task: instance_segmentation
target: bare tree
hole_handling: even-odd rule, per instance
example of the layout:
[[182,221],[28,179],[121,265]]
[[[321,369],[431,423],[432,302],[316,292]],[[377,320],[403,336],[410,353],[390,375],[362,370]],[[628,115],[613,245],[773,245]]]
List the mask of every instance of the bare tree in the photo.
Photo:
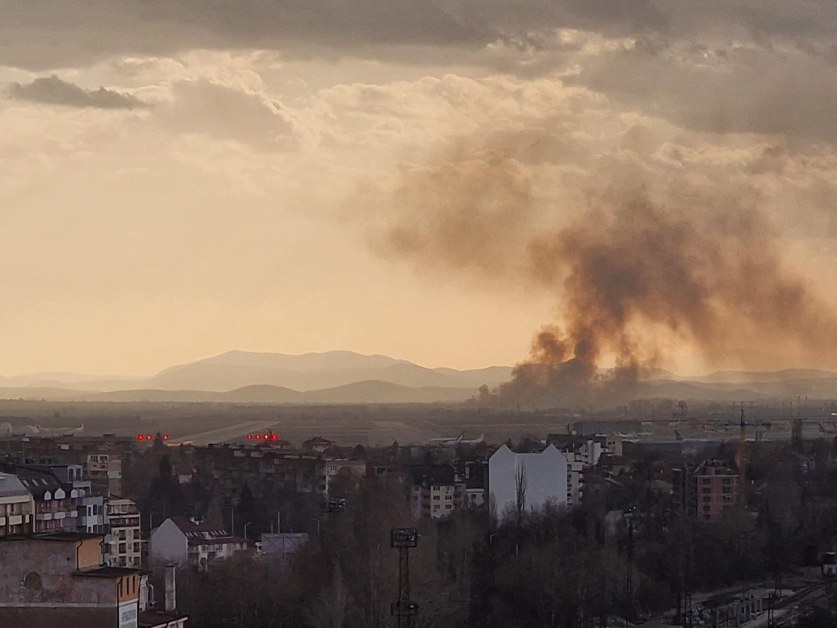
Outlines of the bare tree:
[[521,527],[526,508],[527,478],[525,468],[522,464],[518,464],[516,468],[515,477],[515,505],[516,525],[519,532]]
[[338,562],[335,566],[331,586],[324,590],[314,601],[313,605],[308,614],[308,618],[316,628],[342,628],[345,620],[349,603],[349,592],[343,581],[342,571]]

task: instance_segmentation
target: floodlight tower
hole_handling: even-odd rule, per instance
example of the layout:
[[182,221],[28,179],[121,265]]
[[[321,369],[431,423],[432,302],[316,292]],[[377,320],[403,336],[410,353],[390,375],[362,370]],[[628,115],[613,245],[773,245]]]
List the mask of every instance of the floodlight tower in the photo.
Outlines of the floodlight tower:
[[398,628],[412,628],[412,617],[416,614],[418,605],[410,601],[409,568],[409,549],[417,546],[418,533],[416,528],[391,528],[391,547],[399,549],[399,575],[398,598],[397,602],[393,603],[391,609],[392,614],[396,616]]

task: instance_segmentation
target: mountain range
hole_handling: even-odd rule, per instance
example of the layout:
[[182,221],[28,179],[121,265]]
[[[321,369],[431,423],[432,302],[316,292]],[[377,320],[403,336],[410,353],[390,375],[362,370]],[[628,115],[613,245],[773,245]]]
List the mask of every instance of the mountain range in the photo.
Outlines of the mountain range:
[[483,384],[493,388],[511,377],[511,367],[499,366],[468,370],[424,367],[408,361],[381,355],[367,355],[346,351],[334,351],[296,355],[231,351],[216,356],[167,368],[149,377],[98,377],[93,375],[66,373],[39,373],[10,377],[0,377],[0,397],[61,400],[110,401],[202,401],[256,403],[412,403],[440,401],[447,402],[463,401],[473,396]]
[[[411,362],[382,355],[367,355],[346,351],[333,351],[298,355],[231,351],[216,356],[167,368],[149,377],[108,377],[60,372],[40,373],[0,378],[0,398],[13,398],[79,401],[144,401],[297,404],[396,403],[459,402],[472,398],[483,384],[491,388],[511,379],[512,367],[498,366],[468,370],[424,367]],[[692,400],[734,400],[783,397],[837,398],[837,372],[809,369],[791,369],[780,371],[720,371],[697,377],[682,377],[664,370],[649,374],[637,387],[637,398],[663,397]]]

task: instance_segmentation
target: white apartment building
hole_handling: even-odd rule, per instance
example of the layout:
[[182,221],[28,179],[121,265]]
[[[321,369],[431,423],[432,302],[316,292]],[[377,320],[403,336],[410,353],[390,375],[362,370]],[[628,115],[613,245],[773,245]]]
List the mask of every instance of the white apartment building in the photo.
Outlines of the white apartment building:
[[551,444],[539,452],[516,453],[506,445],[501,446],[489,459],[489,505],[495,522],[502,523],[511,519],[516,511],[518,502],[518,485],[522,486],[522,505],[525,511],[538,511],[549,503],[558,506],[565,506],[569,504],[568,496],[572,490],[569,478],[570,467],[566,455]]
[[454,469],[449,466],[439,465],[437,466],[420,466],[411,468],[412,481],[411,494],[411,510],[414,518],[442,519],[453,515],[458,505],[455,475]]
[[105,497],[93,495],[88,495],[81,498],[81,504],[79,508],[78,527],[78,531],[90,534],[105,534],[105,511],[104,507]]
[[141,563],[141,549],[140,512],[135,502],[129,499],[119,498],[112,498],[105,501],[104,508],[105,527],[107,531],[103,545],[105,565],[116,567],[139,567]]

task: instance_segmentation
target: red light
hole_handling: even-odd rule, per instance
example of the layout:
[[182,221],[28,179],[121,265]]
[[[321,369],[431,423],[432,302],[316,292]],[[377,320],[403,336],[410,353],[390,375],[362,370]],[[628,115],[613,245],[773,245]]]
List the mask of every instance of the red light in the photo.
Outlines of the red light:
[[247,440],[252,440],[252,434],[247,434]]
[[261,434],[257,434],[256,437],[257,440],[260,440],[261,438]]
[[278,434],[272,434],[271,438],[275,441],[278,440]]
[[164,441],[168,441],[169,440],[169,436],[168,434],[164,434],[162,438]]
[[147,434],[146,436],[146,440],[150,441],[154,439],[153,438],[151,434]]
[[144,435],[140,434],[138,434],[137,437],[137,441],[143,441],[144,439]]
[[265,440],[269,439],[269,434],[264,434],[264,438]]

